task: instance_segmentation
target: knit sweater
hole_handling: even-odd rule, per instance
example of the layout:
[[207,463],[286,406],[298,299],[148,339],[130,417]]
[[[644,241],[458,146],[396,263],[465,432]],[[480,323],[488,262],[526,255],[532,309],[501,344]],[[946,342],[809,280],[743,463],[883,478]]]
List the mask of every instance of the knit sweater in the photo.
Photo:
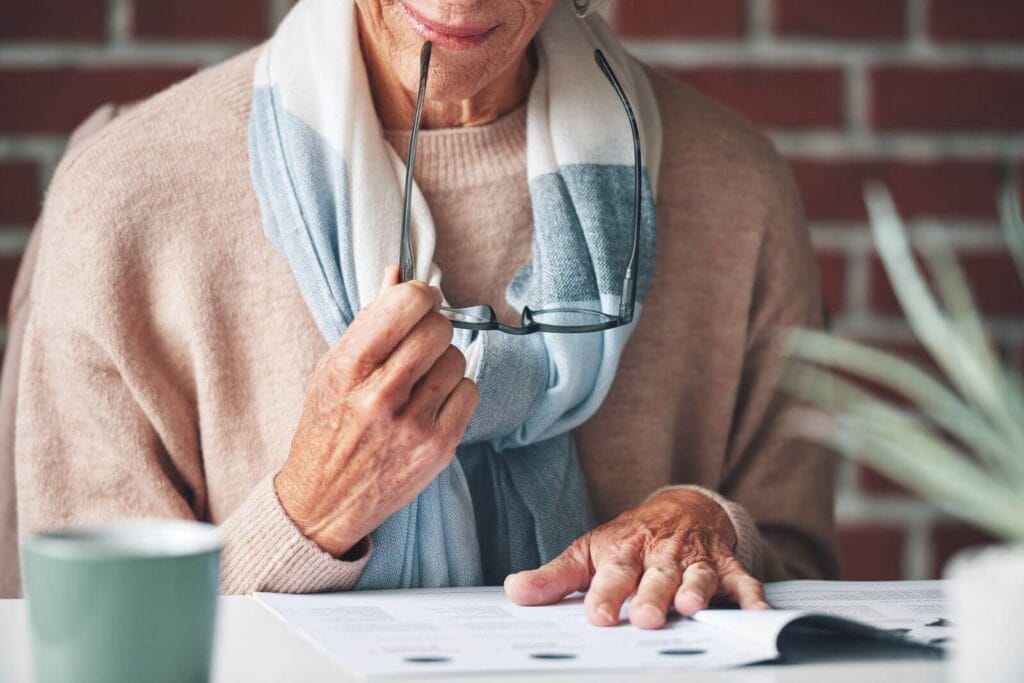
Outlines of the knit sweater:
[[[285,261],[263,237],[259,207],[249,182],[247,128],[255,50],[194,75],[119,117],[62,159],[46,198],[29,292],[17,394],[15,452],[19,528],[23,531],[131,517],[170,517],[212,521],[223,528],[222,586],[225,592],[345,590],[353,585],[373,548],[339,559],[325,553],[294,526],[275,495],[272,480],[286,458],[314,367],[326,348]],[[777,332],[787,326],[821,324],[817,274],[792,177],[769,143],[735,116],[677,82],[650,71],[664,126],[655,274],[642,316],[622,358],[614,384],[599,412],[573,433],[598,519],[607,521],[667,485],[700,486],[724,506],[738,533],[737,554],[753,573],[765,579],[834,574],[832,461],[810,445],[785,441],[775,432],[788,401],[776,390],[781,362],[773,347]],[[510,277],[529,260],[532,228],[525,159],[525,114],[521,108],[484,127],[422,132],[415,175],[434,216],[445,294],[455,305],[488,302],[510,317],[503,294]],[[386,139],[404,155],[407,132],[386,132]]]

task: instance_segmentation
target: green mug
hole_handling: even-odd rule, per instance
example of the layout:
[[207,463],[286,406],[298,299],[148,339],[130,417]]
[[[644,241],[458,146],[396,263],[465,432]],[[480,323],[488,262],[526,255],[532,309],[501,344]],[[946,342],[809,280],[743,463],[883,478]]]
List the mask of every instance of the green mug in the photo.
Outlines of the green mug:
[[221,535],[216,526],[195,522],[164,520],[141,520],[87,528],[59,530],[27,536],[23,540],[23,570],[30,625],[35,680],[41,683],[197,682],[209,680],[217,604]]

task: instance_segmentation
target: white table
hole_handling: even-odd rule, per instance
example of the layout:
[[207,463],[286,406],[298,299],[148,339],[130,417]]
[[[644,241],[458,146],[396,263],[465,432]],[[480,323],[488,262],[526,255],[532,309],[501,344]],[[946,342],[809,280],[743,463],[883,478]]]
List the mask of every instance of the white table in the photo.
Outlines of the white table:
[[[215,657],[214,680],[218,682],[318,682],[354,680],[326,656],[296,635],[248,596],[226,596],[221,598]],[[860,647],[843,655],[833,655],[830,661],[817,660],[794,664],[771,664],[714,672],[689,672],[674,671],[630,673],[630,681],[667,681],[696,680],[714,683],[880,683],[887,681],[906,683],[928,683],[946,680],[946,666],[942,661],[929,658],[909,658],[905,653],[879,652],[866,653]],[[27,683],[31,680],[28,624],[24,600],[0,600],[0,683]],[[605,675],[583,674],[561,674],[522,676],[496,675],[458,678],[460,682],[489,681],[508,683],[520,681],[568,683],[593,680],[622,681],[623,672]]]

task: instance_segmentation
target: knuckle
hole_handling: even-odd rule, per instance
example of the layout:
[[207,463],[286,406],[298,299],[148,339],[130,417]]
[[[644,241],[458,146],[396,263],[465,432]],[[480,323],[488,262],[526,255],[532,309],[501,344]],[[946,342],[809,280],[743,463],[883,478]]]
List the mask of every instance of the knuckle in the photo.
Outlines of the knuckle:
[[339,366],[343,365],[367,372],[371,371],[375,363],[369,347],[365,346],[358,346],[353,349],[346,349],[344,352],[336,354],[329,354],[333,357],[326,359],[326,366]]
[[378,413],[379,409],[377,400],[373,393],[374,392],[360,391],[349,397],[348,404],[348,408],[354,416],[358,416],[364,420],[372,420]]
[[656,538],[653,545],[653,549],[657,556],[667,558],[677,562],[685,554],[685,544],[683,538],[678,533],[672,533],[659,538]]
[[653,579],[666,583],[673,583],[678,584],[681,577],[682,571],[677,565],[667,564],[655,564],[647,567],[644,574],[649,576]]
[[695,565],[699,564],[707,566],[714,564],[712,555],[708,549],[701,543],[692,543],[686,542],[684,545],[683,559],[686,564],[691,565]]
[[730,555],[721,558],[716,562],[720,572],[724,575],[737,575],[751,578],[743,567],[736,558]]
[[[641,557],[645,555],[644,551],[648,544],[649,540],[649,535],[643,527],[630,529],[627,533],[626,533],[614,539],[612,543],[613,553],[613,557],[628,557],[630,558]],[[604,532],[612,531],[613,527],[611,527]]]
[[382,402],[394,408],[398,407],[396,402],[404,404],[409,400],[414,384],[413,380],[416,369],[416,362],[408,358],[403,358],[401,362],[392,363],[387,366],[380,367],[374,375],[372,383],[374,389]]
[[429,285],[421,281],[413,280],[400,284],[401,295],[411,303],[422,305],[433,305],[433,297],[430,291]]
[[698,571],[706,577],[717,577],[721,572],[710,562],[703,561],[696,564],[696,566]]
[[445,347],[450,344],[453,337],[453,329],[450,322],[438,313],[427,313],[414,327],[407,337],[407,341],[415,351],[414,355],[421,356],[438,356]]
[[373,393],[379,406],[389,405],[401,396],[404,386],[403,377],[406,369],[402,368],[397,371],[379,372],[373,384]]
[[616,557],[605,561],[601,564],[601,568],[616,575],[626,577],[633,576],[639,573],[639,568],[637,563],[633,558],[625,557]]
[[431,349],[435,349],[444,348],[450,345],[454,335],[454,329],[451,322],[441,314],[436,312],[428,314],[425,320]]
[[350,406],[356,412],[367,417],[372,417],[380,415],[383,412],[386,405],[387,394],[385,390],[378,385],[354,393],[350,400]]
[[719,574],[714,568],[705,562],[699,561],[688,566],[686,571],[688,575],[692,576],[696,580],[702,582],[709,582],[718,578]]

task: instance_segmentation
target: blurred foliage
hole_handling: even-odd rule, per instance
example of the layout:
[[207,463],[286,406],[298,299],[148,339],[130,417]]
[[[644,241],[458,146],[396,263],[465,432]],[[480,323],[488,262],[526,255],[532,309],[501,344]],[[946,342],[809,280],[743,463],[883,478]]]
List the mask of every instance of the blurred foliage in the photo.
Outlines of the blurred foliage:
[[[830,445],[842,454],[867,464],[954,515],[1008,540],[1024,541],[1024,393],[1019,372],[1004,365],[988,340],[969,286],[950,245],[939,232],[912,245],[888,190],[877,184],[866,189],[873,239],[912,332],[934,360],[941,376],[915,363],[867,345],[815,330],[789,330],[783,347],[791,360],[784,379],[785,389],[815,408],[804,410],[794,426],[799,435]],[[1024,222],[1014,174],[1008,172],[998,196],[1003,232],[1019,274],[1024,280]],[[861,379],[899,395],[892,401],[869,392]],[[915,252],[923,259],[931,279],[925,279],[915,259]]]

